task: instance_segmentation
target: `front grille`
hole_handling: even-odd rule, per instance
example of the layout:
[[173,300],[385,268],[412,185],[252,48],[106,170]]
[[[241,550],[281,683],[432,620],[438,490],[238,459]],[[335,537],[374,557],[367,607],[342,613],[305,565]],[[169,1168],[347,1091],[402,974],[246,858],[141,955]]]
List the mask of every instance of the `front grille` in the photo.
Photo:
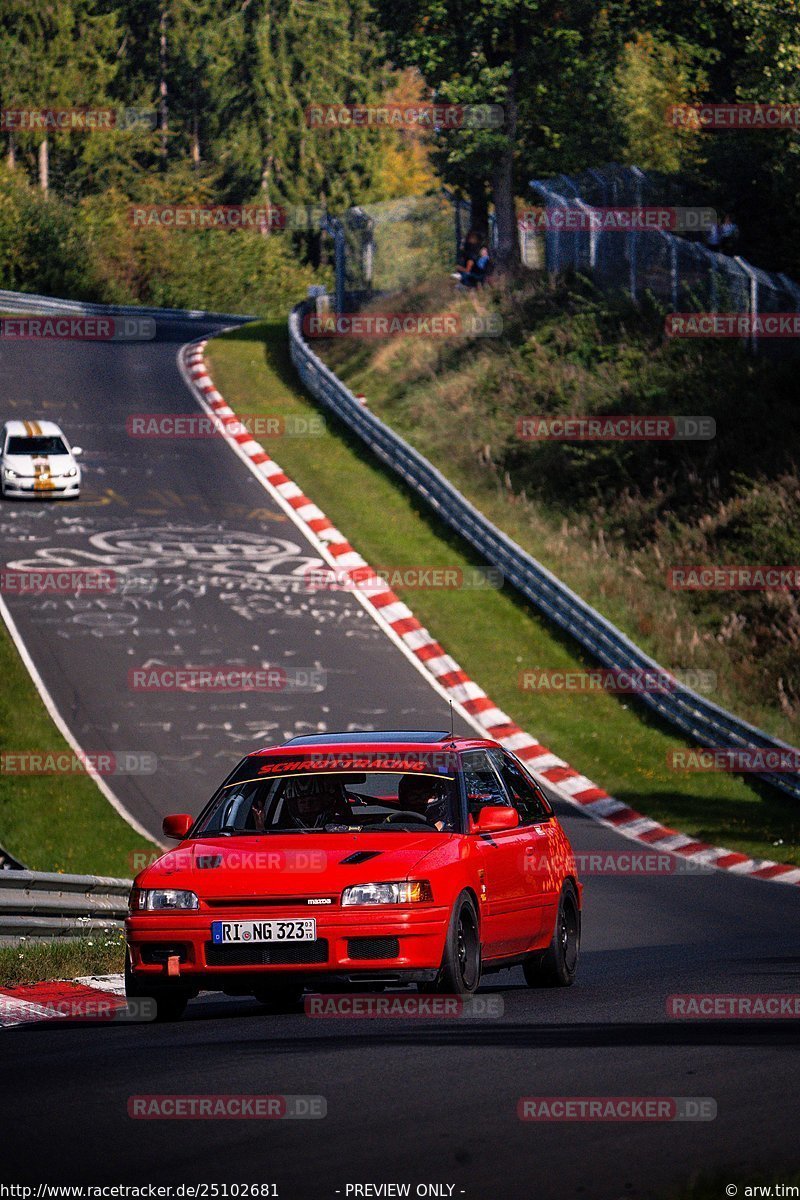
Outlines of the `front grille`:
[[141,943],[140,948],[141,960],[143,964],[153,965],[166,963],[169,957],[177,956],[181,964],[189,961],[188,947],[184,944]]
[[348,957],[352,959],[381,959],[398,958],[400,952],[399,939],[395,937],[377,937],[360,937],[348,939]]
[[296,965],[326,963],[328,959],[328,939],[318,939],[313,942],[283,943],[279,944],[265,943],[231,944],[227,945],[208,942],[205,947],[206,964],[212,966]]

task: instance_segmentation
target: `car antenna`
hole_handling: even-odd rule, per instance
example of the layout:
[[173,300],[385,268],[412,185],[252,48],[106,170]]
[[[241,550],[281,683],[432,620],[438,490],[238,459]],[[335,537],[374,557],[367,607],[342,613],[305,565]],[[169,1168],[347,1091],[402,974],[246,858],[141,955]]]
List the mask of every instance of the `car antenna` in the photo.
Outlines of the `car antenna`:
[[453,704],[452,699],[449,699],[450,717],[450,737],[452,742],[454,739],[454,715]]

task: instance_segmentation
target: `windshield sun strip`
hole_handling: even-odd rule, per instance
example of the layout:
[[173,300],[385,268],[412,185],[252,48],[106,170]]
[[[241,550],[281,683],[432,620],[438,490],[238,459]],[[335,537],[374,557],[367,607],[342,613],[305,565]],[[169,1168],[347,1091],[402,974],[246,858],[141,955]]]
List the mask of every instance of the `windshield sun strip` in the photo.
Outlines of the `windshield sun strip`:
[[451,781],[455,779],[455,775],[444,775],[431,772],[412,772],[377,770],[370,770],[366,768],[358,771],[322,771],[313,773],[305,772],[295,772],[279,775],[250,778],[223,785],[220,791],[254,782],[269,783],[290,778],[308,778],[324,776],[336,777],[342,775],[355,774],[390,775],[401,774],[399,775],[413,774],[415,778],[430,778]]

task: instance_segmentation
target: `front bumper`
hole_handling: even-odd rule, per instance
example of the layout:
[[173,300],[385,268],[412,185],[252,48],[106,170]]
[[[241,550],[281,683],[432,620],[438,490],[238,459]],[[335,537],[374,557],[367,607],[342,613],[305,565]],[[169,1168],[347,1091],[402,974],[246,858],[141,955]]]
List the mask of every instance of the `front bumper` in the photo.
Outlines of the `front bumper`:
[[50,480],[47,487],[36,486],[37,481],[33,478],[19,477],[13,480],[3,479],[3,494],[9,498],[28,499],[55,499],[78,498],[80,491],[80,479],[62,479]]
[[[338,908],[313,914],[317,921],[316,942],[234,944],[222,946],[211,942],[211,921],[288,920],[309,917],[309,909],[249,909],[173,914],[134,914],[125,921],[131,971],[141,980],[181,980],[188,985],[208,989],[247,991],[247,982],[278,976],[307,980],[316,984],[379,981],[430,982],[441,965],[450,917],[449,909],[438,904],[381,911]],[[258,961],[274,956],[278,961]]]

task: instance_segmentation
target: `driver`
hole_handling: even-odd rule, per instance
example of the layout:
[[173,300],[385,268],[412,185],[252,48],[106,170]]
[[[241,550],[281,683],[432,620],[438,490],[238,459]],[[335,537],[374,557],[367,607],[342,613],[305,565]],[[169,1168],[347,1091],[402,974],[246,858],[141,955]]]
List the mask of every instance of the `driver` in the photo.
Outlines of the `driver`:
[[398,790],[399,808],[414,812],[421,816],[438,830],[451,830],[452,824],[447,796],[447,785],[445,781],[423,776],[405,775],[400,780]]
[[291,824],[296,827],[308,829],[321,829],[330,822],[350,821],[351,817],[342,782],[330,777],[293,779],[287,782],[285,793],[285,809]]

